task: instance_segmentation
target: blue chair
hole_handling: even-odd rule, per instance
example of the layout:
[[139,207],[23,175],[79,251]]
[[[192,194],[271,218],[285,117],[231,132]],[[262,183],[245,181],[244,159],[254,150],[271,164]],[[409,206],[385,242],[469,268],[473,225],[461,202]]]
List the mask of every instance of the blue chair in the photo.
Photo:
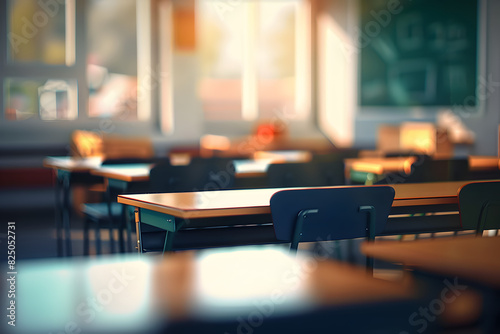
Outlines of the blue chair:
[[344,185],[345,181],[344,164],[342,160],[330,161],[318,161],[314,160],[306,163],[288,163],[272,164],[268,167],[267,174],[267,178],[268,186],[273,188],[284,187],[304,187],[323,186]]
[[[125,206],[116,202],[116,197],[120,192],[105,186],[104,201],[100,203],[87,203],[83,204],[81,209],[84,216],[83,241],[83,254],[88,256],[90,247],[89,232],[90,228],[94,227],[96,247],[96,254],[101,254],[101,243],[100,230],[104,228],[109,230],[110,249],[113,254],[115,250],[114,229],[117,228],[119,233],[120,252],[125,252],[125,247],[123,235],[124,230],[127,234],[129,252],[131,249],[131,236],[130,217],[128,217],[131,213],[126,210]],[[130,158],[108,159],[102,162],[102,166],[107,166],[142,163],[151,163],[162,160],[150,158],[152,159],[134,158]],[[126,190],[129,192],[141,192],[147,190],[144,185],[136,185]]]
[[[179,192],[206,191],[225,190],[234,188],[234,167],[232,163],[232,159],[214,158],[205,159],[203,158],[195,158],[187,165],[172,165],[167,162],[155,165],[150,172],[150,192]],[[163,253],[173,250],[175,248],[172,242],[174,236],[182,235],[182,231],[177,231],[181,226],[175,226],[174,230],[169,230],[142,223],[140,229],[143,245],[142,251],[157,251],[162,249]],[[159,235],[163,240],[163,245],[159,250],[155,241],[149,242],[151,240],[157,239]],[[203,237],[199,238],[193,237],[193,244],[197,243],[196,241],[203,241]],[[210,231],[204,234],[211,234]]]
[[500,228],[500,181],[484,181],[465,184],[459,191],[459,207],[461,223],[464,230],[476,230],[476,235],[481,236],[484,230]]
[[[272,196],[270,202],[274,228],[277,240],[291,243],[290,250],[296,253],[299,242],[311,242],[360,238],[364,237],[368,240],[372,240],[384,230],[395,194],[394,188],[387,186],[359,186],[357,187],[347,187],[312,189],[299,189],[279,191]],[[367,257],[367,269],[372,270],[374,261]]]

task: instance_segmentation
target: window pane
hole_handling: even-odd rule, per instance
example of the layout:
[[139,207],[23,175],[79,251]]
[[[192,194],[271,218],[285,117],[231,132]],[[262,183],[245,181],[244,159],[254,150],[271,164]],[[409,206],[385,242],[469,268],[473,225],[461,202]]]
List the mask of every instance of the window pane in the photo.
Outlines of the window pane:
[[301,0],[282,0],[280,1],[263,1],[259,3],[259,23],[257,47],[258,99],[259,117],[266,118],[285,114],[290,115],[295,112],[295,74],[296,56],[295,51],[296,33],[296,12]]
[[[234,1],[196,0],[197,47],[201,73],[198,85],[198,92],[206,119],[213,120],[253,120],[274,117],[278,114],[290,118],[298,114],[306,115],[310,107],[306,93],[308,85],[304,82],[311,79],[305,77],[309,70],[309,58],[302,55],[306,52],[299,47],[308,45],[303,39],[308,38],[305,16],[309,15],[304,0],[251,0]],[[301,81],[296,78],[301,76]],[[297,90],[301,95],[297,96]]]
[[137,120],[137,49],[136,0],[92,0],[88,2],[87,23],[87,45],[88,49],[87,62],[87,77],[89,85],[89,117],[110,117],[123,120]]
[[196,16],[198,52],[201,75],[200,75],[198,91],[206,118],[211,119],[241,119],[242,97],[243,46],[244,41],[242,37],[244,33],[245,13],[246,6],[244,2],[228,2],[208,0],[197,0]]
[[43,120],[71,120],[77,118],[77,102],[76,83],[59,80],[41,80],[35,79],[31,80],[25,79],[9,78],[4,81],[5,89],[5,118],[9,120],[22,120],[38,116]]
[[66,5],[60,1],[30,0],[8,0],[9,19],[8,34],[8,54],[11,61],[22,62],[30,62],[46,64],[61,65],[66,64]]

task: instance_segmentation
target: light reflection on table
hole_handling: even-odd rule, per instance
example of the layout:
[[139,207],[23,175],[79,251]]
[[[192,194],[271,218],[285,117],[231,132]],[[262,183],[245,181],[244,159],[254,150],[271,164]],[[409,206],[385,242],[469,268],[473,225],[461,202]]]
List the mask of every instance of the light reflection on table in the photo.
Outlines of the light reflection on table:
[[322,259],[304,256],[290,257],[287,249],[282,246],[270,245],[264,246],[213,249],[196,252],[190,251],[171,254],[167,257],[127,255],[92,258],[23,261],[17,264],[16,301],[16,333],[160,333],[167,325],[193,319],[208,319],[212,321],[233,321],[259,312],[267,317],[294,316],[314,311],[317,307],[389,300],[405,300],[412,297],[407,286],[373,279],[367,276],[364,269]]

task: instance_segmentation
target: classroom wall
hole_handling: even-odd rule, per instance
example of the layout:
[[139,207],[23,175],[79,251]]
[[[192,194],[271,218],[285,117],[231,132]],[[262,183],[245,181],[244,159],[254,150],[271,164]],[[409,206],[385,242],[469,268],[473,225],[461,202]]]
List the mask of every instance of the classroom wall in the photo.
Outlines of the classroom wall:
[[498,31],[500,31],[500,22],[498,19],[500,16],[500,1],[496,0],[488,0],[486,9],[487,29],[484,33],[487,42],[486,49],[486,69],[483,77],[489,84],[480,86],[481,91],[485,92],[483,99],[485,104],[484,114],[480,117],[463,118],[464,122],[476,135],[476,141],[472,151],[473,154],[483,155],[498,155],[498,149],[499,139],[498,126],[500,123],[500,40],[498,37]]
[[[497,155],[498,149],[498,124],[500,124],[500,71],[500,43],[495,33],[500,30],[500,23],[497,18],[500,14],[500,0],[485,0],[480,2],[479,22],[482,29],[479,34],[480,39],[479,68],[479,75],[482,81],[490,82],[486,85],[479,85],[479,96],[481,108],[478,112],[471,113],[465,112],[455,113],[466,126],[476,134],[475,143],[471,145],[460,145],[456,147],[456,154]],[[375,148],[378,127],[382,124],[397,124],[408,121],[436,122],[437,114],[447,109],[428,107],[381,110],[374,108],[368,112],[357,104],[359,90],[350,94],[337,94],[337,101],[333,102],[326,110],[319,110],[320,127],[336,142],[336,136],[342,135],[340,142],[352,136],[352,146],[364,148]],[[332,48],[336,48],[351,57],[351,61],[340,60],[340,66],[352,66],[352,59],[359,62],[360,49],[349,50],[350,46],[355,45],[356,26],[359,25],[358,15],[359,7],[353,6],[352,1],[346,0],[324,1],[324,12],[328,14],[333,23],[332,27],[344,35],[344,42],[338,36],[331,39]],[[350,78],[341,71],[337,71],[332,81],[345,90],[347,86],[352,85]],[[337,132],[343,128],[353,132],[345,134]],[[355,82],[354,89],[358,90],[359,82]],[[346,42],[345,35],[351,38]],[[360,71],[358,62],[356,71]],[[346,112],[351,114],[347,118]]]
[[[326,58],[322,55],[333,68],[348,69],[341,74],[334,70],[333,76],[343,91],[335,96],[331,105],[323,106],[321,99],[330,94],[316,95],[317,117],[320,128],[333,142],[365,148],[375,147],[377,129],[380,124],[395,124],[407,121],[426,121],[435,122],[438,110],[430,108],[422,108],[415,110],[410,114],[396,112],[363,114],[357,105],[356,86],[357,67],[356,54],[342,63]],[[174,89],[174,132],[161,135],[158,129],[158,105],[154,105],[153,119],[150,123],[132,126],[113,121],[113,131],[119,134],[139,135],[146,134],[153,136],[162,153],[170,145],[186,142],[196,142],[203,133],[216,133],[222,129],[230,136],[246,135],[251,129],[251,125],[231,126],[205,123],[202,118],[200,107],[193,96],[196,73],[195,61],[192,54],[179,54],[174,56],[172,70],[175,77],[183,80],[177,80]],[[483,7],[480,18],[487,23],[480,36],[484,43],[481,59],[485,64],[481,75],[489,84],[486,88],[486,94],[483,100],[484,110],[478,115],[460,115],[461,120],[476,134],[476,143],[471,147],[461,147],[463,152],[474,154],[496,155],[498,151],[498,126],[500,122],[500,44],[496,34],[500,29],[500,0],[481,0]],[[100,131],[109,128],[107,124],[99,121],[59,122],[57,133],[51,130],[51,125],[27,121],[11,122],[2,127],[0,147],[11,149],[18,147],[59,146],[68,141],[71,132],[77,128]],[[320,7],[347,35],[352,34],[357,23],[357,10],[356,1],[348,0],[322,0]],[[317,132],[313,124],[294,125],[293,134],[305,135]],[[318,82],[322,80],[320,76],[324,69],[320,67],[320,53],[313,66],[318,72],[317,76]],[[320,52],[324,41],[319,37],[316,46]]]

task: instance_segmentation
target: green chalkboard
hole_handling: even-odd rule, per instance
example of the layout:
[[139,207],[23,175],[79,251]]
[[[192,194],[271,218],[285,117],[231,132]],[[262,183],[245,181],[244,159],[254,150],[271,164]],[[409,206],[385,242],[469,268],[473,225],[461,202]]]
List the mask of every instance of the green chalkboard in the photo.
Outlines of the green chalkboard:
[[478,33],[478,0],[360,0],[361,15],[358,44],[360,49],[360,87],[359,98],[361,106],[454,106],[458,105],[475,106],[476,100]]

